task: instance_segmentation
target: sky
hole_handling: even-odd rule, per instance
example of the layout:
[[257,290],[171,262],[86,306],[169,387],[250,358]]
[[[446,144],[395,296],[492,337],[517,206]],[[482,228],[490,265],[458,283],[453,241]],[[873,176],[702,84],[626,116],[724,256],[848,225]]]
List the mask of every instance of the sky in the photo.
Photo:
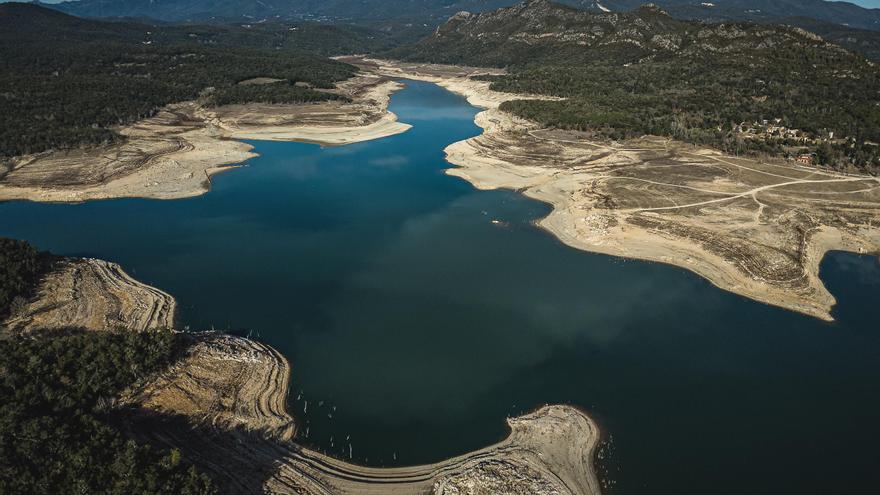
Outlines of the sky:
[[[880,8],[880,0],[846,0],[856,4],[861,5],[865,7],[876,8]],[[58,3],[63,0],[40,0],[46,3]],[[4,2],[10,0],[0,0],[0,3]]]
[[880,8],[880,0],[853,0],[853,4],[854,3],[867,7],[876,8]]

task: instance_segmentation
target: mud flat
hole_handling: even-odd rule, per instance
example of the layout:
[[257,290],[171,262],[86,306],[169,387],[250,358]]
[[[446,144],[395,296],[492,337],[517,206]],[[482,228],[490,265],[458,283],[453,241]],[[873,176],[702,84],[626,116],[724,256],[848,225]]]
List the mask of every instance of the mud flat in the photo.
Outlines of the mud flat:
[[474,118],[484,134],[446,147],[447,160],[456,166],[447,173],[464,178],[481,189],[509,188],[553,205],[553,212],[538,224],[572,247],[598,253],[668,263],[691,270],[721,288],[759,301],[829,320],[835,300],[818,277],[819,263],[829,249],[865,253],[880,253],[880,178],[844,175],[778,162],[727,156],[719,152],[651,136],[625,142],[598,141],[585,133],[548,129],[498,110],[503,101],[524,97],[491,91],[488,83],[467,79],[471,74],[486,73],[491,70],[364,59],[346,59],[364,68],[388,76],[431,81],[468,98],[468,102],[486,109]]
[[14,313],[3,325],[8,331],[27,333],[40,329],[59,329],[73,327],[91,330],[125,329],[135,331],[173,327],[176,302],[169,294],[133,279],[117,264],[95,259],[67,259],[58,263],[54,270],[44,277],[39,286],[36,297]]
[[403,86],[384,77],[366,74],[342,82],[331,92],[347,96],[351,102],[334,101],[297,105],[277,105],[255,104],[207,108],[196,102],[186,102],[167,106],[156,115],[119,130],[126,139],[122,144],[89,149],[39,154],[15,158],[9,165],[9,171],[0,175],[0,200],[26,200],[50,202],[69,202],[128,197],[175,199],[201,195],[210,189],[211,177],[255,156],[251,146],[236,139],[308,141],[328,145],[341,145],[384,137],[407,131],[411,126],[397,122],[396,116],[387,110],[390,94]]
[[291,441],[295,430],[293,420],[285,408],[290,367],[285,358],[269,347],[241,338],[208,333],[198,335],[186,358],[162,375],[120,399],[128,423],[144,438],[183,450],[186,456],[211,473],[230,493],[358,494],[473,494],[494,493],[543,495],[558,494],[584,495],[599,494],[599,485],[592,468],[599,432],[594,423],[580,411],[567,406],[548,406],[530,414],[508,420],[510,435],[497,445],[431,465],[389,469],[360,467],[301,447]]

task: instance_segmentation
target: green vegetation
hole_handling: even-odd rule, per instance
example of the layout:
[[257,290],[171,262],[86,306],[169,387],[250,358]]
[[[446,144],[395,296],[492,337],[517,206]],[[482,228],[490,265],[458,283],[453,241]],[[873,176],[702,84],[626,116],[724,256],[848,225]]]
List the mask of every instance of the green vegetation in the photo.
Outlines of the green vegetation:
[[[284,43],[278,45],[270,31],[254,33],[243,27],[199,28],[159,27],[127,23],[100,22],[75,18],[33,5],[3,4],[0,10],[0,158],[51,150],[107,143],[121,139],[112,126],[124,125],[149,116],[168,103],[193,99],[209,93],[215,104],[254,101],[264,101],[276,103],[312,101],[333,98],[324,93],[295,85],[302,82],[312,88],[327,88],[355,74],[355,67],[303,52]],[[236,83],[256,77],[267,77],[285,80],[289,83],[268,88],[239,88]]]
[[193,43],[208,47],[249,48],[282,51],[304,52],[321,56],[348,55],[389,49],[399,43],[398,38],[416,41],[413,35],[396,28],[392,34],[387,31],[360,26],[340,24],[332,25],[315,23],[265,22],[245,26],[239,25],[199,25],[163,26],[159,29],[152,28],[150,39],[157,43]]
[[179,354],[185,344],[182,337],[169,331],[136,333],[132,332],[84,332],[73,330],[44,339],[13,337],[0,341],[0,493],[56,494],[63,493],[154,494],[209,494],[217,492],[211,480],[187,463],[176,450],[163,452],[127,439],[109,421],[109,401],[123,389],[139,380],[168,366]]
[[0,238],[0,321],[6,320],[15,305],[31,296],[41,276],[48,271],[51,264],[51,256],[40,252],[26,242],[4,238]]
[[[212,481],[183,460],[179,451],[163,452],[127,439],[112,425],[110,403],[123,389],[166,367],[180,355],[186,345],[185,337],[169,331],[151,332],[87,332],[71,329],[36,338],[13,335],[0,336],[0,493],[54,494],[63,493],[152,494],[216,494]],[[5,320],[15,303],[31,295],[41,275],[50,269],[53,257],[37,250],[25,242],[0,238],[0,321]]]
[[289,81],[281,81],[267,84],[237,85],[225,88],[210,94],[208,98],[208,103],[213,106],[252,102],[276,104],[285,103],[303,103],[339,99],[345,99],[339,95],[314,91],[305,87],[301,87]]
[[[504,91],[538,93],[567,97],[566,101],[517,101],[505,103],[503,109],[549,126],[595,131],[607,138],[622,139],[648,134],[667,136],[696,144],[712,146],[734,154],[754,152],[787,155],[815,152],[818,163],[843,167],[850,165],[863,170],[880,171],[880,148],[872,144],[880,139],[880,107],[865,98],[864,79],[841,78],[814,70],[814,78],[806,85],[798,71],[798,54],[780,54],[765,65],[744,70],[739,60],[716,58],[698,63],[659,62],[625,67],[594,64],[586,68],[557,66],[524,69],[496,79],[492,88]],[[743,134],[740,129],[759,123],[758,128],[764,127],[764,121],[776,126],[802,131],[796,135]],[[872,84],[880,84],[879,74],[870,74]],[[826,139],[832,131],[839,139]]]
[[733,153],[769,153],[790,156],[813,154],[816,162],[847,170],[880,173],[880,94],[880,71],[866,59],[791,27],[744,24],[703,24],[673,19],[653,7],[625,14],[591,14],[539,0],[534,1],[487,14],[456,16],[438,30],[437,34],[419,43],[392,51],[390,55],[407,60],[507,67],[509,75],[491,78],[494,89],[566,97],[566,101],[517,101],[504,104],[503,109],[550,126],[591,131],[608,138],[619,139],[648,134],[667,136],[698,144],[714,146]]
[[779,21],[784,24],[799,27],[822,37],[851,51],[858,53],[875,62],[880,62],[880,31],[876,30],[858,29],[851,26],[821,21],[804,17],[783,18]]

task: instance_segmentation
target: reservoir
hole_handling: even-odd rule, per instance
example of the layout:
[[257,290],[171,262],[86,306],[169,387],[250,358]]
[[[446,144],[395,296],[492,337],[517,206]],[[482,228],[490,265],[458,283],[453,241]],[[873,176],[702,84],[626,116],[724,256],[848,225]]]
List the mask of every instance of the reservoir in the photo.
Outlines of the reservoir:
[[260,156],[236,170],[214,177],[211,193],[178,201],[128,199],[65,205],[13,202],[0,204],[0,235],[27,240],[57,254],[99,257],[118,262],[136,278],[173,294],[179,302],[179,324],[192,330],[216,329],[255,337],[279,349],[292,363],[290,407],[298,422],[301,442],[335,455],[361,463],[384,466],[431,462],[493,443],[506,435],[504,419],[549,403],[574,404],[589,413],[604,431],[599,469],[612,494],[871,493],[880,483],[880,265],[875,257],[831,252],[822,263],[822,278],[839,301],[833,324],[758,303],[720,290],[694,274],[675,267],[592,254],[568,248],[533,224],[548,213],[548,206],[508,191],[477,191],[466,181],[445,175],[444,146],[480,133],[472,120],[478,110],[460,98],[432,84],[407,81],[407,88],[393,96],[391,110],[414,128],[402,135],[332,149],[304,143],[252,142]]

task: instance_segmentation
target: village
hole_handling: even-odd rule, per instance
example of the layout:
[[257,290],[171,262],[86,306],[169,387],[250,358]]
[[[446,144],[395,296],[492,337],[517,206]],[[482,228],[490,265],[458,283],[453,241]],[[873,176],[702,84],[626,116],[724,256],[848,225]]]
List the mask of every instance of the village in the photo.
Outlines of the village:
[[745,139],[758,140],[781,146],[787,160],[794,162],[800,165],[811,166],[824,163],[818,157],[817,148],[823,145],[846,146],[852,148],[859,144],[868,147],[875,147],[879,144],[868,140],[861,143],[857,143],[855,138],[835,136],[835,131],[825,129],[817,135],[798,129],[791,128],[783,125],[783,118],[775,118],[771,120],[765,119],[752,122],[742,122],[734,126],[733,130],[735,134]]

